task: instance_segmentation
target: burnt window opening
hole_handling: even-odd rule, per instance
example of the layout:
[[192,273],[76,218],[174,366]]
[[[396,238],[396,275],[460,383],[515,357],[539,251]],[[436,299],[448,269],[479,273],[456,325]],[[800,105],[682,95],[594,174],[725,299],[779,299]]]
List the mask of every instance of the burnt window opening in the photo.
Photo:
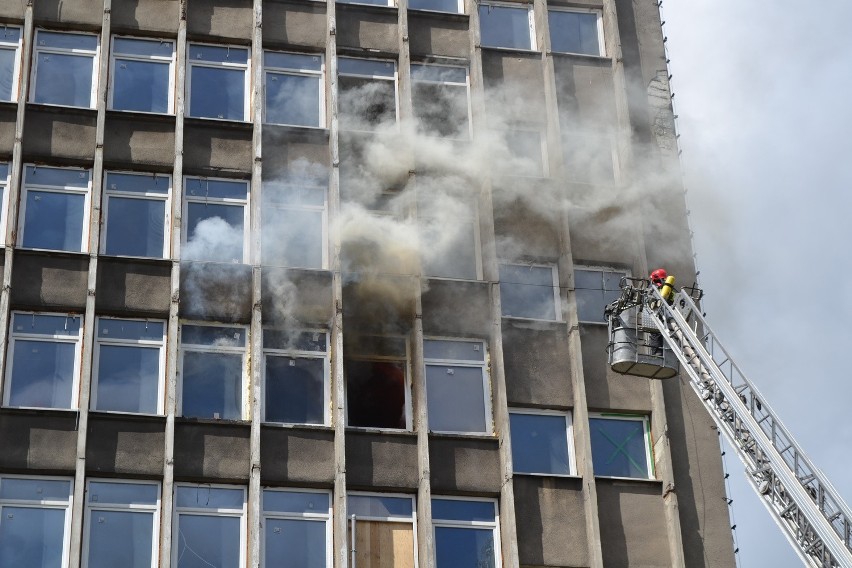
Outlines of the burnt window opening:
[[397,361],[344,359],[344,368],[346,380],[348,426],[400,429],[407,429],[406,402],[406,367],[404,362]]

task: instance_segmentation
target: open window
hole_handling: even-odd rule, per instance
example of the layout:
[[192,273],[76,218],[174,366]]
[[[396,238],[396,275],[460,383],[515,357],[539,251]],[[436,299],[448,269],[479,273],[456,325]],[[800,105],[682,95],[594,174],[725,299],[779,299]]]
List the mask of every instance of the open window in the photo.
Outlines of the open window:
[[187,105],[186,114],[190,117],[209,118],[242,121],[248,120],[250,83],[249,71],[250,49],[241,47],[190,43],[187,49],[187,64],[186,77]]
[[500,264],[499,268],[502,311],[503,317],[509,317],[555,321],[561,316],[557,274],[555,265],[511,264]]
[[243,326],[226,327],[218,325],[181,324],[181,362],[179,416],[231,420],[241,420],[244,415],[245,354],[247,329]]
[[574,273],[575,297],[577,305],[578,321],[586,323],[606,323],[604,314],[606,306],[617,299],[621,295],[620,280],[628,274],[623,271],[615,271],[603,269],[587,268],[575,268]]
[[492,47],[531,50],[536,49],[534,33],[533,9],[531,4],[486,2],[480,2],[479,7],[479,15],[481,35],[481,42],[483,47]]
[[174,111],[174,75],[175,43],[171,40],[113,37],[110,64],[110,90],[109,109],[166,114]]
[[245,234],[249,221],[249,186],[248,181],[206,178],[185,178],[185,187],[183,205],[183,239],[181,258],[186,260],[243,263],[248,256],[249,241]]
[[551,50],[557,52],[599,56],[604,54],[602,26],[602,15],[600,10],[574,8],[568,9],[561,8],[557,9],[552,8],[548,10],[548,16],[551,45]]
[[456,139],[468,139],[470,135],[470,126],[469,117],[470,111],[468,70],[464,67],[441,65],[411,63],[412,101],[414,114],[418,121],[420,129],[428,135]]
[[359,568],[415,568],[415,547],[416,543],[414,529],[415,512],[414,507],[414,498],[410,496],[383,494],[363,494],[349,493],[347,497],[347,514],[349,521],[348,539],[353,565]]
[[0,482],[0,566],[41,568],[67,566],[69,558],[71,515],[71,504],[73,492],[73,480],[67,478],[2,476]]
[[424,352],[429,430],[437,432],[490,434],[492,429],[490,381],[486,368],[485,344],[481,341],[425,339],[423,347]]
[[330,395],[329,386],[327,333],[323,331],[289,332],[273,329],[265,329],[263,333],[264,362],[263,401],[264,422],[330,425],[329,408]]
[[489,499],[480,499],[445,497],[435,497],[431,500],[435,551],[436,568],[455,568],[460,567],[497,568],[501,566],[499,531],[496,501]]
[[510,409],[510,424],[512,447],[513,471],[519,473],[549,475],[570,475],[574,473],[572,433],[569,413],[543,410],[521,409]]
[[388,60],[339,57],[338,64],[339,112],[341,130],[372,131],[384,124],[396,123],[397,117],[397,70],[395,61]]
[[268,123],[312,127],[322,127],[324,123],[324,99],[325,91],[323,87],[324,67],[322,55],[313,55],[268,51],[264,51],[264,122]]
[[91,186],[91,171],[72,168],[61,168],[27,165],[24,169],[24,182],[20,216],[23,225],[19,231],[19,245],[23,248],[75,252],[87,252],[89,232],[89,213]]
[[344,357],[344,371],[346,384],[347,418],[347,426],[395,429],[411,429],[410,387],[408,379],[408,360],[407,339],[400,337],[374,336],[359,336],[355,338],[349,337],[347,344],[347,351]]
[[655,478],[651,446],[650,423],[646,415],[605,414],[590,415],[589,421],[594,474],[598,476],[651,479]]
[[32,81],[30,102],[86,108],[94,108],[97,88],[97,66],[99,47],[99,37],[94,34],[60,32],[36,30],[33,52]]
[[168,256],[170,233],[170,209],[171,175],[106,172],[104,184],[104,227],[101,234],[101,249],[103,253],[109,255],[154,258],[164,258]]
[[13,102],[18,99],[20,67],[21,63],[21,27],[4,26],[0,34],[0,100]]
[[246,568],[246,490],[241,487],[206,484],[180,484],[175,487],[175,499],[172,544],[172,566],[176,568],[199,568],[212,566],[234,568]]
[[332,565],[331,544],[332,540],[331,527],[331,494],[326,491],[266,489],[262,492],[262,518],[261,522],[262,538],[261,566],[265,568],[291,567],[308,568],[326,568]]

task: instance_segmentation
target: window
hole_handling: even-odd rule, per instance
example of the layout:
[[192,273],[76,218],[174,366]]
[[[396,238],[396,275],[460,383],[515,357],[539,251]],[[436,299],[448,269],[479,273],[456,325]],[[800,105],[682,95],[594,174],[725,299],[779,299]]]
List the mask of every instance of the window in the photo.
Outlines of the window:
[[120,37],[113,37],[110,65],[110,74],[111,82],[109,108],[117,110],[158,113],[173,113],[174,73],[175,44],[171,40],[154,40]]
[[156,414],[163,414],[163,382],[165,363],[165,346],[166,322],[159,321],[98,318],[94,357],[94,367],[91,402],[92,410]]
[[87,108],[94,108],[96,95],[96,74],[99,44],[97,35],[89,34],[52,32],[37,29],[34,47],[32,102]]
[[91,179],[89,170],[46,167],[29,165],[24,168],[24,187],[21,216],[23,227],[20,233],[19,244],[24,248],[54,250],[74,252],[86,252],[88,248],[88,219]]
[[290,333],[273,329],[264,329],[263,337],[265,373],[263,382],[264,396],[264,422],[312,424],[330,424],[329,405],[330,397],[328,375],[327,333],[323,332],[304,332]]
[[10,167],[8,163],[4,162],[0,162],[0,245],[5,242],[7,225],[8,203],[8,194]]
[[408,4],[408,9],[413,10],[425,10],[445,12],[456,13],[463,13],[464,9],[464,4],[462,0],[411,0]]
[[246,519],[245,488],[206,484],[200,485],[178,484],[175,489],[175,512],[172,543],[172,566],[176,568],[201,568],[213,566],[225,568],[244,568],[246,563],[245,552]]
[[485,369],[486,361],[484,342],[479,341],[425,339],[423,344],[425,365],[429,430],[443,432],[463,432],[492,433],[489,379]]
[[442,497],[431,499],[435,548],[436,568],[458,568],[465,567],[488,568],[499,568],[501,559],[496,504],[494,500],[465,499]]
[[397,76],[395,61],[339,57],[338,62],[339,111],[341,128],[347,130],[374,130],[384,123],[396,123],[397,113],[396,84]]
[[555,266],[539,265],[499,264],[499,270],[501,299],[503,317],[513,317],[544,320],[557,320],[560,314],[558,290],[558,281]]
[[13,312],[7,359],[6,387],[4,391],[4,405],[18,407],[53,408],[69,409],[77,407],[78,385],[81,350],[81,317],[72,315]]
[[268,568],[325,568],[332,565],[331,548],[331,501],[329,492],[319,491],[264,489],[262,495],[262,557],[261,566]]
[[543,134],[540,130],[520,129],[505,131],[504,136],[506,147],[509,153],[509,162],[504,165],[512,176],[542,177],[546,174],[545,149],[545,142]]
[[409,496],[392,496],[388,494],[375,495],[351,494],[347,495],[347,513],[349,520],[349,535],[350,550],[355,549],[353,565],[359,568],[413,568],[415,564],[414,507],[414,498]]
[[188,48],[187,77],[187,116],[193,117],[248,121],[249,111],[249,75],[248,71],[249,59],[249,49],[232,46],[219,46],[200,44],[190,44]]
[[236,420],[242,419],[244,412],[243,394],[245,372],[246,328],[209,325],[183,324],[181,328],[181,372],[180,415],[190,417]]
[[262,264],[281,266],[320,269],[327,266],[327,190],[325,186],[303,184],[299,185],[269,183],[264,185],[263,199],[264,205],[262,212],[263,220],[261,233],[262,239]]
[[70,531],[70,508],[74,482],[70,479],[43,477],[0,477],[0,566],[36,568],[53,568],[67,565],[69,557]]
[[16,101],[18,96],[19,84],[20,65],[21,29],[4,25],[2,32],[0,32],[0,100],[5,101]]
[[626,274],[625,272],[575,268],[574,275],[575,296],[577,307],[578,321],[583,322],[605,323],[604,311],[607,305],[617,299],[621,295],[620,282]]
[[411,429],[410,405],[407,363],[408,359],[407,342],[404,338],[394,337],[360,336],[351,340],[359,344],[357,356],[346,354],[344,360],[344,368],[347,397],[347,426],[399,429]]
[[516,473],[526,473],[552,475],[573,475],[571,427],[569,415],[561,412],[524,410],[514,409],[510,411],[510,425],[512,445],[513,469]]
[[535,50],[533,28],[534,30],[532,5],[487,3],[479,3],[479,14],[481,33],[481,42],[483,47],[512,48],[526,50]]
[[160,489],[158,483],[144,482],[90,480],[87,485],[87,496],[85,516],[85,541],[83,554],[86,568],[154,568],[158,565],[159,517]]
[[412,64],[411,69],[413,110],[422,130],[430,135],[452,138],[469,138],[470,133],[469,118],[469,95],[468,72],[467,68],[438,65]]
[[321,127],[324,123],[324,92],[323,83],[324,65],[322,56],[265,51],[264,56],[264,122],[278,124],[312,127]]
[[339,0],[340,3],[366,4],[372,5],[383,6],[394,6],[394,0]]
[[651,452],[649,421],[646,416],[639,416],[608,414],[601,414],[589,418],[594,475],[605,476],[648,479],[654,476]]
[[561,10],[550,9],[548,14],[551,44],[551,50],[555,52],[561,52],[599,56],[603,54],[603,47],[600,41],[602,29],[601,13],[599,11],[574,9],[570,10]]
[[169,249],[170,227],[169,217],[171,182],[171,177],[167,175],[106,172],[104,186],[104,228],[101,235],[101,248],[104,254],[111,255],[156,258],[165,258]]
[[245,181],[199,178],[185,178],[183,237],[183,246],[181,257],[186,260],[241,263],[248,257],[248,241],[245,237],[245,229],[248,225],[249,210],[248,206],[249,184]]
[[480,278],[480,246],[476,205],[469,200],[435,193],[436,188],[427,183],[424,191],[418,191],[417,210],[420,241],[429,245],[421,247],[421,259],[423,275],[432,277],[465,279],[472,280]]
[[614,164],[617,158],[610,136],[591,133],[574,132],[570,134],[563,134],[562,138],[566,177],[573,182],[603,185],[612,185],[615,179]]

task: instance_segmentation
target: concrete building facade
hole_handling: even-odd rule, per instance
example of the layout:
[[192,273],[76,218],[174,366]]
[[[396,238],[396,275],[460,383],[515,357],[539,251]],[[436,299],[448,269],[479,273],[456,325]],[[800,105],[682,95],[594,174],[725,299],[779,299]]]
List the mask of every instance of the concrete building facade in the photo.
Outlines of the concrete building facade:
[[0,566],[445,567],[727,567],[735,565],[717,433],[697,398],[676,379],[664,382],[613,374],[608,368],[603,306],[617,295],[619,279],[663,265],[684,284],[695,280],[658,5],[654,0],[394,0],[360,3],[302,0],[4,0],[0,2],[0,151],[2,184],[3,287],[0,293]]

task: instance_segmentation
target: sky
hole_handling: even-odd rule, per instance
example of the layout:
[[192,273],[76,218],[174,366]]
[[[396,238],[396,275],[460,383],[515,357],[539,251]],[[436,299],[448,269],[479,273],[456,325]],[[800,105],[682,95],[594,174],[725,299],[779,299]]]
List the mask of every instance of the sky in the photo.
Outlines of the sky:
[[[787,0],[664,0],[662,7],[684,172],[700,284],[705,290],[708,321],[737,364],[754,383],[809,457],[826,475],[847,503],[852,503],[852,426],[847,409],[852,399],[852,372],[849,365],[852,340],[852,254],[852,58],[852,4],[846,0],[830,0],[808,5]],[[740,568],[794,567],[802,564],[746,481],[740,460],[730,449],[725,457],[730,477]]]

